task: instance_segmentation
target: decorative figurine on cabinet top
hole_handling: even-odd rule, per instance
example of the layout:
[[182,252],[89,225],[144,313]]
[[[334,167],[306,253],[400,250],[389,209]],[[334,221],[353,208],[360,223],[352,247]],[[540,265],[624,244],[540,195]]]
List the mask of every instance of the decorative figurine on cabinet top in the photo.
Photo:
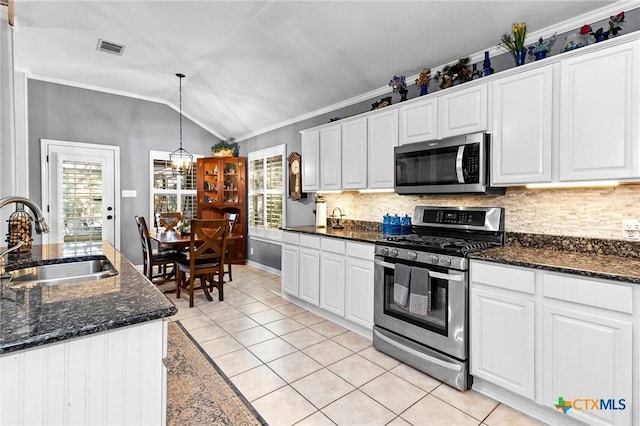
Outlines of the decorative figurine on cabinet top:
[[424,68],[415,81],[415,82],[419,89],[419,96],[427,95],[428,91],[428,84],[431,77],[430,74],[431,71],[430,68]]

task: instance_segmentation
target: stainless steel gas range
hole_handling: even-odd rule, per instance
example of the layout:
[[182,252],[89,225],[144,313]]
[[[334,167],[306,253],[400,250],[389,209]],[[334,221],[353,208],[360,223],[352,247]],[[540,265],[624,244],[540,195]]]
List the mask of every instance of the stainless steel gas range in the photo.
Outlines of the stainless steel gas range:
[[505,237],[504,224],[504,210],[500,208],[468,207],[437,207],[419,206],[415,208],[413,233],[409,235],[390,236],[375,243],[374,326],[373,341],[374,347],[412,366],[461,390],[469,389],[471,385],[468,364],[469,342],[468,263],[467,254],[490,247],[503,245]]

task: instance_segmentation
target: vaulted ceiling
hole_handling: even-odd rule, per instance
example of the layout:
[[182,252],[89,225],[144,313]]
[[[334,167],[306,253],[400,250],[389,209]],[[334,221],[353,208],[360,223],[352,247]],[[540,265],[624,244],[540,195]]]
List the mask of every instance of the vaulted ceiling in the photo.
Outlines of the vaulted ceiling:
[[[209,1],[106,1],[15,0],[16,22],[14,37],[15,68],[27,71],[36,78],[110,91],[178,105],[178,72],[186,74],[183,84],[183,112],[221,139],[234,138],[241,140],[339,102],[384,88],[392,75],[415,75],[424,67],[441,65],[497,45],[501,34],[509,30],[513,22],[526,22],[530,33],[615,3],[610,1]],[[98,39],[125,45],[122,56],[96,51]]]

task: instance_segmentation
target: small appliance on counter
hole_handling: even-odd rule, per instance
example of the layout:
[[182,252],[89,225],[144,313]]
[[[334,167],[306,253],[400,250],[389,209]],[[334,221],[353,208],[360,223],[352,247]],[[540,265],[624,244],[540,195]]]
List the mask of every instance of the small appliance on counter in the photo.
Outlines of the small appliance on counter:
[[345,215],[339,207],[335,207],[332,212],[331,216],[330,217],[331,225],[332,229],[343,229],[344,225],[342,221]]
[[315,227],[326,227],[327,219],[327,207],[325,198],[320,194],[315,194],[315,199],[316,207],[315,212],[316,216],[316,220]]

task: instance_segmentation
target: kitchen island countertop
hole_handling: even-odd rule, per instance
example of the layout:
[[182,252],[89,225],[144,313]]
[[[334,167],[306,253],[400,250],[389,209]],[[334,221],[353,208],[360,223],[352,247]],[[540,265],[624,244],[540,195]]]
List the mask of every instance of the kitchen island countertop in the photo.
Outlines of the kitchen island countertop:
[[30,253],[10,256],[6,265],[8,271],[22,267],[65,262],[71,259],[84,260],[98,259],[104,256],[113,264],[118,274],[110,277],[51,286],[38,286],[17,290],[5,289],[0,308],[0,354],[16,351],[64,340],[171,316],[177,312],[177,308],[118,251],[108,241],[96,244],[75,243],[35,245]]
[[606,254],[586,253],[564,250],[541,248],[511,246],[507,246],[483,250],[469,255],[470,259],[479,260],[532,268],[556,272],[567,273],[586,277],[628,282],[640,284],[640,259],[629,257]]

